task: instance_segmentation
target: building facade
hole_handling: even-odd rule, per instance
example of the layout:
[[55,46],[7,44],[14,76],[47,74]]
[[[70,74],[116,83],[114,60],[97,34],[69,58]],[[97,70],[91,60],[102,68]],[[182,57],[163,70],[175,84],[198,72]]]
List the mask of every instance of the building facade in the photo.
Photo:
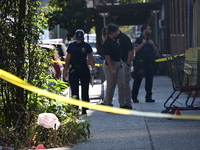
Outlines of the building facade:
[[164,34],[163,36],[165,40],[165,43],[160,43],[166,45],[161,51],[166,52],[172,55],[182,54],[183,53],[187,53],[187,54],[197,48],[200,47],[200,36],[199,31],[200,23],[199,19],[200,19],[198,14],[200,13],[200,0],[165,0],[164,3],[164,10],[165,14],[164,21],[164,28],[159,28],[160,32]]

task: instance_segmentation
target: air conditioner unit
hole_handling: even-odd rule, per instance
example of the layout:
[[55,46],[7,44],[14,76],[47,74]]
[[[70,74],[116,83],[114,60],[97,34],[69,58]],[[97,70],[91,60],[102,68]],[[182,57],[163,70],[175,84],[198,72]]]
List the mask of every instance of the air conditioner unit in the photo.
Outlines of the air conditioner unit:
[[166,28],[167,24],[166,20],[164,19],[159,19],[159,28]]

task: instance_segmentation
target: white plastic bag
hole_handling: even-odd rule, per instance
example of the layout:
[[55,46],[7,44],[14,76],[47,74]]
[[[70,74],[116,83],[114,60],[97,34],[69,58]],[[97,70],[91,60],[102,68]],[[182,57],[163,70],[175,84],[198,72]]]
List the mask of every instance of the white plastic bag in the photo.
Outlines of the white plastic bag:
[[38,124],[44,127],[45,128],[52,128],[56,130],[59,128],[60,124],[60,123],[56,115],[52,113],[41,113],[40,115],[39,113],[38,120]]

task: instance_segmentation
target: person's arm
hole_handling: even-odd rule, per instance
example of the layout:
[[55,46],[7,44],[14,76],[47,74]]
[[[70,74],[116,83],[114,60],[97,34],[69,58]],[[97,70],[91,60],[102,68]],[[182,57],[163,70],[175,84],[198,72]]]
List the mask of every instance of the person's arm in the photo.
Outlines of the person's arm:
[[111,60],[110,55],[105,55],[105,58],[108,64],[109,68],[110,68],[112,73],[115,74],[116,74],[116,71],[115,71]]
[[90,54],[89,52],[88,56],[89,66],[90,64],[92,68],[91,73],[93,76],[95,73],[95,63],[94,58],[91,52]]
[[131,62],[133,58],[133,50],[130,50],[128,53],[128,58],[126,63],[127,67],[130,67]]
[[153,41],[154,40],[149,39],[151,40],[148,40],[148,43],[152,45],[154,52],[155,54],[158,50],[158,47],[156,45]]
[[143,39],[141,44],[137,46],[135,46],[135,53],[139,52],[147,42],[145,39]]
[[129,68],[131,64],[131,62],[133,59],[133,46],[131,41],[129,37],[125,34],[124,35],[124,40],[127,42],[123,43],[127,45],[125,46],[127,50],[130,50],[128,52],[127,59],[125,67]]
[[69,77],[68,76],[68,73],[67,72],[69,68],[69,64],[71,56],[71,54],[69,53],[67,53],[64,67],[63,73],[65,78]]
[[88,55],[88,59],[89,65],[91,65],[92,68],[95,68],[95,63],[94,58],[92,54],[93,53],[89,53]]

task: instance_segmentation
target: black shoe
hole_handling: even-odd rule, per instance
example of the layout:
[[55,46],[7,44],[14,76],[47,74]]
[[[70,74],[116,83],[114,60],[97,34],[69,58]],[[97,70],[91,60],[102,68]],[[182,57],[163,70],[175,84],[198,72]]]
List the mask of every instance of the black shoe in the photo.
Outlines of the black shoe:
[[120,108],[124,108],[125,109],[126,108],[125,104],[124,106],[120,106]]
[[120,108],[128,109],[132,109],[132,106],[123,105],[125,106],[120,106]]
[[126,106],[125,105],[126,109],[128,109],[132,110],[132,106]]
[[87,114],[86,110],[82,110],[82,115],[83,115]]
[[155,102],[155,100],[151,99],[146,99],[145,103],[146,102]]
[[103,103],[99,103],[99,105],[106,105]]
[[136,99],[133,99],[133,103],[139,103],[139,101],[136,97]]
[[101,105],[113,107],[113,105],[112,104],[108,105],[107,105],[103,103],[99,103],[99,105]]
[[82,115],[88,114],[87,113],[88,108],[84,108],[83,106],[82,111]]

